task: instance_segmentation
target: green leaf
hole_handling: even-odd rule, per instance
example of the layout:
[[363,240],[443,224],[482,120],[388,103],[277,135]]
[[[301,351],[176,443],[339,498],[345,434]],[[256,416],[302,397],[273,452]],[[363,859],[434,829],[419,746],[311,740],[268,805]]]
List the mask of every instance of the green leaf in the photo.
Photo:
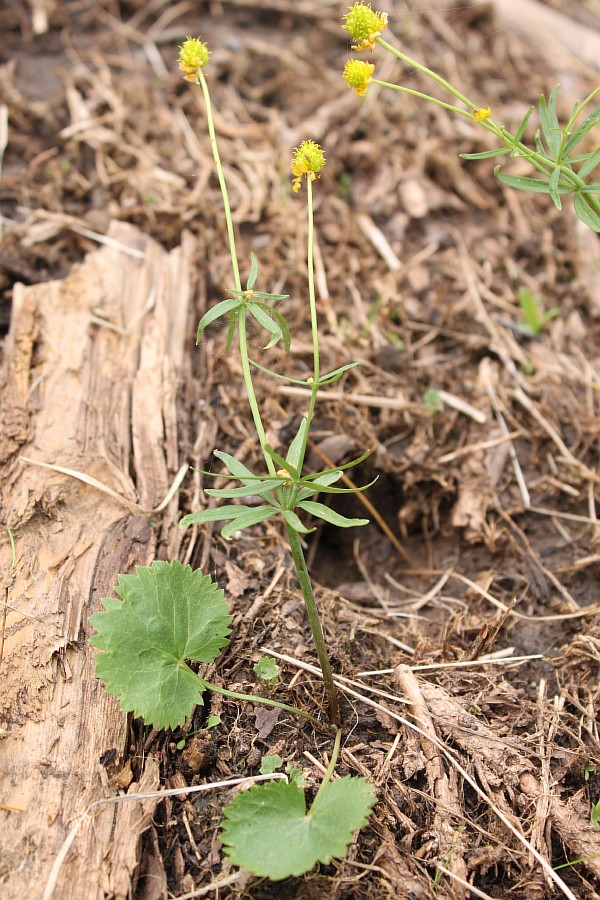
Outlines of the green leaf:
[[306,534],[315,530],[314,528],[310,529],[306,528],[296,514],[291,510],[282,508],[281,513],[288,526],[298,533]]
[[229,454],[223,451],[218,450],[214,450],[213,455],[223,462],[230,474],[246,483],[243,479],[248,479],[249,484],[257,478],[245,465]]
[[308,383],[306,380],[298,379],[283,375],[265,367],[257,363],[256,361],[249,359],[250,364],[262,372],[280,380],[306,387]]
[[307,418],[303,418],[300,423],[297,433],[290,445],[285,461],[286,467],[291,472],[293,468],[297,472],[302,452],[306,445],[308,426]]
[[[291,336],[288,325],[285,319],[281,314],[266,303],[253,301],[247,305],[252,308],[252,312],[256,315],[258,322],[259,320],[257,310],[261,310],[265,317],[270,320],[275,319],[275,323],[271,322],[270,328],[265,324],[262,326],[270,330],[274,327],[278,327],[280,336],[278,340],[283,338],[284,347],[286,352],[289,352],[291,344]],[[286,295],[281,295],[285,298]]]
[[88,619],[96,631],[90,642],[102,652],[95,656],[97,676],[107,682],[107,693],[118,696],[123,711],[132,711],[158,728],[173,728],[183,723],[197,704],[202,704],[203,682],[186,664],[185,659],[210,664],[228,642],[231,618],[223,592],[209,577],[178,562],[154,561],[149,567],[136,567],[136,575],[119,575],[116,593],[123,599],[103,598],[104,611],[95,613]]
[[574,197],[574,207],[578,218],[594,231],[600,233],[600,217],[596,211],[592,209],[584,196],[580,193],[576,193]]
[[223,499],[243,498],[250,496],[262,496],[283,485],[283,478],[274,478],[263,480],[258,478],[252,483],[235,488],[225,489],[205,489],[205,494]]
[[272,657],[261,656],[257,662],[253,665],[253,670],[260,679],[274,685],[278,681],[280,670],[279,666]]
[[195,524],[201,524],[206,522],[223,521],[231,520],[239,517],[246,511],[255,508],[242,505],[226,505],[219,507],[200,510],[185,516],[179,521],[179,527],[183,529]]
[[243,515],[236,518],[223,528],[220,533],[223,537],[227,539],[237,532],[253,526],[272,517],[280,512],[276,507],[262,506],[254,509],[248,509]]
[[263,349],[268,350],[277,344],[283,338],[283,334],[279,326],[275,320],[256,303],[249,302],[246,307],[250,313],[256,320],[260,326],[271,334],[271,339]]
[[277,753],[272,755],[266,755],[262,757],[260,769],[260,774],[267,775],[273,774],[276,770],[282,766],[283,760]]
[[569,139],[566,144],[564,150],[564,155],[567,156],[570,152],[587,134],[591,129],[600,119],[600,105],[599,103],[583,121]]
[[202,334],[207,327],[218,318],[231,312],[240,306],[240,301],[236,298],[232,298],[221,301],[205,313],[199,323],[197,331],[196,344],[200,342]]
[[235,331],[237,320],[238,312],[237,310],[229,314],[228,327],[224,351],[226,354],[229,350],[233,341],[235,335]]
[[292,478],[296,480],[299,478],[299,473],[296,468],[287,463],[289,462],[275,451],[270,445],[266,444],[264,447],[265,452],[268,454],[281,469],[286,469]]
[[253,291],[252,294],[253,298],[268,301],[281,301],[285,300],[289,298],[289,294],[277,294],[257,291]]
[[542,130],[552,157],[556,161],[560,149],[561,139],[561,132],[556,111],[556,102],[559,89],[559,85],[555,85],[547,104],[544,94],[541,95],[539,101],[539,117]]
[[253,252],[250,256],[251,264],[251,268],[249,276],[247,282],[246,286],[246,290],[252,290],[256,281],[258,274],[258,263],[257,258]]
[[562,210],[562,204],[559,193],[559,180],[561,176],[561,171],[558,166],[553,172],[549,181],[549,190],[550,196],[555,206],[558,210]]
[[[510,187],[520,190],[549,194],[550,190],[549,183],[539,179],[523,176],[516,176],[502,173],[499,166],[494,169],[494,173],[500,182]],[[573,190],[564,186],[560,186],[557,191],[561,194],[571,193]]]
[[332,858],[344,858],[354,832],[365,825],[376,799],[372,788],[364,778],[345,777],[323,786],[307,815],[304,791],[294,783],[276,782],[256,786],[240,794],[225,809],[221,838],[230,861],[255,875],[277,881],[293,876],[299,876],[311,870],[317,862],[328,864]]
[[343,516],[321,503],[308,500],[302,500],[298,506],[315,517],[334,525],[345,528],[363,526],[369,523],[369,519],[355,518],[350,518]]
[[600,183],[593,183],[591,184],[587,184],[581,188],[580,193],[584,194],[600,194]]
[[532,114],[534,110],[534,106],[531,106],[526,113],[521,122],[514,136],[515,143],[519,143],[523,136],[527,125]]
[[321,386],[331,384],[337,382],[345,372],[351,370],[351,369],[363,364],[363,362],[359,360],[339,367],[332,371],[323,375],[319,379],[319,385]]
[[463,153],[459,154],[460,158],[467,160],[474,160],[492,158],[498,156],[507,155],[511,153],[511,148],[505,147],[491,150],[472,153]]
[[320,476],[312,481],[312,487],[303,487],[298,493],[297,500],[301,501],[309,497],[319,493],[320,485],[330,485],[336,482],[341,478],[343,473],[338,470]]
[[600,799],[592,808],[591,812],[590,821],[591,825],[596,829],[600,829]]

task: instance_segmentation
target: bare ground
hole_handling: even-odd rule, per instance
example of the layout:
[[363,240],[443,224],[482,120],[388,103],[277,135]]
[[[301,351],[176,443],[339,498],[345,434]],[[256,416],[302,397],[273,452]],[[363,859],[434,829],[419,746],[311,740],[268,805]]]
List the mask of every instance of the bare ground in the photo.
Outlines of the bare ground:
[[[569,207],[559,214],[545,198],[506,192],[493,177],[491,162],[463,163],[457,154],[488,148],[484,132],[410,98],[372,88],[364,102],[352,96],[339,76],[350,49],[339,24],[344,2],[230,2],[187,5],[61,2],[4,5],[0,100],[8,109],[9,137],[0,180],[0,318],[9,333],[2,348],[1,520],[16,536],[16,567],[5,535],[1,539],[3,692],[0,698],[0,882],[7,897],[238,896],[257,898],[597,897],[600,893],[600,839],[589,818],[600,793],[597,711],[600,659],[598,482],[600,281],[598,237],[582,228]],[[121,572],[153,558],[180,558],[216,575],[234,606],[234,640],[209,677],[237,690],[258,689],[252,665],[265,647],[285,657],[278,697],[325,715],[319,682],[300,596],[280,530],[268,526],[230,544],[208,530],[180,532],[176,520],[207,502],[197,470],[178,482],[181,467],[210,468],[215,445],[250,463],[258,460],[236,355],[223,355],[225,335],[216,328],[200,350],[193,345],[197,320],[230,286],[225,235],[201,103],[175,70],[176,45],[187,34],[201,34],[215,51],[209,71],[219,139],[244,259],[254,250],[261,263],[261,287],[290,293],[284,312],[295,328],[292,355],[270,351],[266,365],[300,378],[311,364],[304,267],[305,207],[289,190],[289,152],[306,136],[323,143],[328,162],[317,190],[317,280],[325,367],[365,360],[320,401],[310,465],[338,463],[370,447],[373,454],[353,478],[380,478],[367,495],[372,523],[359,531],[319,530],[308,549],[336,671],[354,682],[344,701],[346,732],[340,772],[368,775],[380,800],[345,860],[273,886],[231,869],[218,844],[219,814],[231,791],[184,794],[186,787],[257,773],[262,755],[277,752],[316,785],[331,742],[299,721],[213,697],[181,731],[168,735],[127,719],[94,681],[87,618]],[[596,86],[600,14],[597,2],[537,4],[387,4],[394,37],[510,126],[558,81],[564,112]],[[272,444],[284,449],[306,402],[294,392],[261,380],[258,387]],[[86,822],[68,849],[63,842],[88,804],[138,788],[181,788],[176,797],[107,807]],[[517,296],[521,286],[561,313],[535,339],[524,334]],[[375,52],[381,78],[422,89],[426,84]],[[115,491],[111,497],[65,473],[39,468],[22,457],[85,473]],[[221,714],[222,725],[176,749],[183,733],[200,728],[209,714]],[[354,497],[337,507],[345,514],[366,514]]]

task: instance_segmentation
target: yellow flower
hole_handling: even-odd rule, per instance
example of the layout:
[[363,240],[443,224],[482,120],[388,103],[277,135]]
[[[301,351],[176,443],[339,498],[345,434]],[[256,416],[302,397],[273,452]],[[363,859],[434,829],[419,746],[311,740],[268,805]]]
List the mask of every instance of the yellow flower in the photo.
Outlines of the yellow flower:
[[360,60],[352,59],[346,62],[344,69],[343,76],[349,86],[354,89],[355,96],[361,96],[365,95],[368,86],[372,79],[372,75],[375,65]]
[[294,176],[293,187],[294,192],[300,191],[302,176],[305,175],[313,180],[318,177],[321,170],[326,161],[322,150],[319,144],[311,140],[307,140],[302,142],[298,148],[295,148],[291,164],[292,172]]
[[180,47],[178,61],[180,70],[184,76],[185,80],[189,81],[193,83],[198,83],[198,69],[202,68],[208,64],[211,55],[206,43],[202,42],[199,37],[195,39],[188,36],[185,41]]
[[372,10],[370,5],[358,2],[353,5],[344,17],[344,22],[343,26],[357,43],[352,45],[352,49],[359,50],[367,49],[372,50],[376,40],[387,26],[388,22],[387,13],[380,13]]
[[488,119],[491,115],[491,108],[490,107],[486,108],[480,108],[474,112],[473,116],[474,120],[478,121],[482,121]]

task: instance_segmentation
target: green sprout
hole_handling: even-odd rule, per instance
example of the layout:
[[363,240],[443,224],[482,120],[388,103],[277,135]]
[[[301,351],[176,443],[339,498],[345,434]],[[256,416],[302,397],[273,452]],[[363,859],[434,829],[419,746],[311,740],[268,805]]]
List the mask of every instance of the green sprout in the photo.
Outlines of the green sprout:
[[253,665],[253,670],[258,677],[270,685],[275,685],[278,681],[280,672],[280,668],[272,657],[261,656],[257,662]]
[[536,336],[540,334],[546,325],[560,314],[560,310],[556,306],[545,312],[540,300],[532,294],[530,290],[525,287],[520,286],[517,293],[521,310],[523,314],[525,327],[531,336]]

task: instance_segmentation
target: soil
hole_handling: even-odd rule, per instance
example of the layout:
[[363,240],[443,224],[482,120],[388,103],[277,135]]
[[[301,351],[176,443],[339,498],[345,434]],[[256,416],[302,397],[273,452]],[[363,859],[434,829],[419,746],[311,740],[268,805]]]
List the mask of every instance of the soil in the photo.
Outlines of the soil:
[[[86,0],[9,0],[1,9],[0,102],[8,112],[8,137],[0,176],[0,391],[0,564],[2,694],[0,709],[0,881],[4,897],[129,897],[368,898],[592,898],[600,896],[600,836],[589,819],[600,796],[600,756],[596,708],[600,695],[599,523],[600,241],[576,219],[569,197],[559,212],[546,196],[509,191],[494,178],[494,160],[464,161],[459,155],[493,147],[485,130],[415,97],[371,86],[365,99],[355,98],[339,76],[351,49],[339,22],[348,5],[334,0],[231,0],[177,4]],[[282,678],[271,695],[326,720],[326,707],[301,597],[282,529],[271,521],[226,542],[214,528],[179,530],[178,519],[207,503],[205,470],[221,472],[211,453],[216,446],[257,469],[261,465],[236,352],[225,352],[226,330],[214,325],[196,349],[197,321],[231,286],[226,235],[201,98],[176,70],[177,44],[199,33],[214,52],[207,72],[243,271],[253,251],[260,261],[259,289],[290,294],[281,308],[293,330],[292,351],[252,349],[264,365],[292,378],[307,378],[312,354],[306,280],[306,206],[290,189],[290,152],[306,137],[322,143],[328,161],[316,186],[316,276],[324,369],[363,361],[319,397],[308,465],[313,471],[373,451],[350,475],[356,485],[378,479],[367,492],[331,501],[340,514],[370,518],[364,529],[318,528],[305,546],[335,671],[353,683],[343,698],[344,738],[338,774],[364,774],[375,786],[379,802],[345,858],[274,885],[231,867],[218,840],[221,812],[236,788],[186,794],[186,788],[257,774],[267,753],[301,768],[312,797],[331,753],[331,738],[303,721],[211,695],[180,730],[162,733],[122,713],[94,676],[88,617],[113,590],[117,575],[154,559],[180,559],[215,576],[233,605],[233,641],[205,677],[237,691],[262,691],[252,667],[264,651],[278,655]],[[600,8],[597,2],[514,3],[390,3],[386,6],[394,39],[514,129],[530,105],[560,81],[559,115],[598,84]],[[256,385],[271,444],[284,454],[308,402],[295,388],[260,375]],[[423,91],[429,84],[375,48],[377,77]],[[536,335],[525,329],[518,294],[525,288],[556,315]],[[107,806],[105,800],[169,788],[179,793]],[[521,174],[519,160],[502,160],[505,170]],[[211,714],[221,716],[221,725],[201,732]]]

